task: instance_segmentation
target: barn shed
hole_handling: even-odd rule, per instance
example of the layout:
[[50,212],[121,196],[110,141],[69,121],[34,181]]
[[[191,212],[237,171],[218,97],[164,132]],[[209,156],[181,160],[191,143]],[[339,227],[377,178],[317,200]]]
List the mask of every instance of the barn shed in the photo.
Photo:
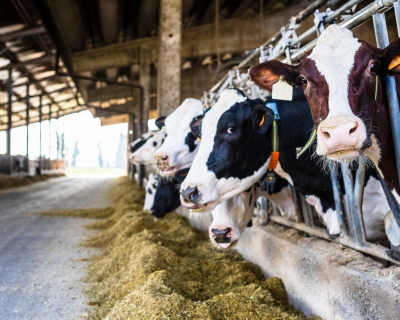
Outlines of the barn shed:
[[396,0],[2,0],[0,15],[0,319],[394,319],[400,318],[400,3]]

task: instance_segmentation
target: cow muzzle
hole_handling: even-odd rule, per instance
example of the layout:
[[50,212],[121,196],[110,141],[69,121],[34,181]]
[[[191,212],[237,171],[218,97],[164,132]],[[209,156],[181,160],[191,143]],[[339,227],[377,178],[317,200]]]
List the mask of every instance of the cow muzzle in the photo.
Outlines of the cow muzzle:
[[162,172],[159,172],[163,175],[167,175],[170,176],[174,175],[177,170],[176,171],[176,167],[170,165],[170,157],[168,154],[164,153],[158,153],[154,155],[154,165]]
[[352,117],[343,115],[339,115],[328,118],[319,125],[317,133],[318,140],[317,149],[316,151],[318,155],[325,156],[333,160],[340,161],[351,161],[360,155],[361,150],[368,146],[366,130],[364,123],[357,117]]
[[225,249],[233,247],[237,242],[238,240],[231,241],[233,240],[234,231],[233,228],[227,227],[221,227],[219,228],[210,228],[209,235],[210,235],[211,241],[215,242],[219,247]]
[[201,199],[199,192],[199,190],[195,187],[189,187],[181,191],[181,195],[180,199],[182,205],[190,209],[191,212],[199,212],[208,211],[206,210],[208,207],[208,203],[202,204],[200,203]]

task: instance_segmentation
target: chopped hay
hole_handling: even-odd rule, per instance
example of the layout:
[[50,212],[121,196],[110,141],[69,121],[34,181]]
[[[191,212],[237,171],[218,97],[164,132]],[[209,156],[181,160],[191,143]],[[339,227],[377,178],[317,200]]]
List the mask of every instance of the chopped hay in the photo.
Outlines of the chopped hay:
[[[168,214],[164,219],[156,220],[146,212],[142,211],[144,191],[128,178],[119,178],[115,193],[115,206],[113,212],[103,219],[91,224],[89,228],[102,229],[99,233],[84,242],[84,246],[103,248],[100,255],[90,259],[86,281],[90,284],[87,293],[93,308],[87,319],[208,319],[212,320],[225,319],[291,319],[320,319],[317,317],[306,317],[290,305],[283,283],[277,278],[265,279],[258,266],[244,261],[236,251],[221,251],[212,246],[206,234],[201,233],[192,228],[184,218],[174,213]],[[71,216],[80,216],[71,212]]]
[[105,208],[86,208],[78,209],[58,210],[46,211],[35,214],[38,215],[43,216],[62,217],[73,217],[82,218],[103,219],[112,216],[115,210],[113,207],[107,207]]
[[45,181],[51,178],[62,177],[66,175],[62,173],[58,173],[56,174],[37,175],[31,176],[1,176],[0,179],[0,190],[5,189],[23,186],[29,185],[33,183],[38,182]]

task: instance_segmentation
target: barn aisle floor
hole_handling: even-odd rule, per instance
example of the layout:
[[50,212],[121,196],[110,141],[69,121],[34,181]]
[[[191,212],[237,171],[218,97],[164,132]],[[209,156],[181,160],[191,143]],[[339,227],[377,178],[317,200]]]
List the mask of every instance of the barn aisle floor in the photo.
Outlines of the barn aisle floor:
[[90,175],[57,178],[24,187],[0,191],[0,319],[78,319],[85,314],[88,307],[83,291],[85,285],[82,281],[85,274],[86,263],[81,259],[85,259],[97,251],[81,247],[78,244],[94,232],[84,229],[84,225],[93,220],[86,219],[45,217],[31,214],[48,210],[105,207],[109,205],[111,200],[109,195],[115,181],[115,177]]

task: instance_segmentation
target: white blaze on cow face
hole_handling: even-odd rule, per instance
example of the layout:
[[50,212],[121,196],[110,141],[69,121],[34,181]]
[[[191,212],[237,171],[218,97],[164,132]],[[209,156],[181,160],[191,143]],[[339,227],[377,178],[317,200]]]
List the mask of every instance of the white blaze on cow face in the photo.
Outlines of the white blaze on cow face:
[[[207,168],[207,162],[214,147],[214,140],[216,136],[217,124],[222,115],[237,103],[244,102],[247,98],[238,91],[234,89],[227,89],[222,92],[218,101],[205,116],[202,121],[201,132],[201,143],[199,149],[188,174],[181,186],[181,191],[196,186],[200,197],[198,204],[207,204],[203,209],[204,211],[211,210],[219,203],[221,203],[247,189],[260,179],[263,174],[268,168],[269,160],[251,176],[243,179],[232,177],[218,179],[214,173]],[[181,204],[189,208],[193,208],[197,205],[184,201],[181,196]]]
[[153,132],[149,132],[144,134],[138,139],[134,141],[130,144],[130,149],[135,151],[130,153],[130,158],[133,163],[147,165],[152,165],[154,157],[154,153],[162,144],[166,136],[166,134],[164,130]]
[[153,206],[154,202],[154,198],[156,193],[158,182],[154,174],[150,172],[149,176],[145,189],[146,191],[144,205],[143,210],[146,211],[150,211]]
[[360,118],[353,114],[349,100],[349,77],[355,61],[355,56],[361,45],[349,30],[335,25],[330,25],[322,34],[319,38],[316,46],[308,57],[315,62],[316,67],[320,73],[326,80],[329,90],[328,106],[329,112],[325,120],[320,123],[317,129],[317,147],[316,151],[318,155],[326,156],[331,159],[343,161],[352,160],[358,156],[367,138],[367,131],[364,123]]
[[173,176],[178,170],[190,167],[198,149],[198,144],[190,129],[190,124],[194,118],[204,113],[204,108],[200,100],[191,98],[188,98],[171,114],[165,119],[165,130],[168,135],[163,144],[154,155],[154,160],[156,165],[160,170],[160,174],[167,176]]

